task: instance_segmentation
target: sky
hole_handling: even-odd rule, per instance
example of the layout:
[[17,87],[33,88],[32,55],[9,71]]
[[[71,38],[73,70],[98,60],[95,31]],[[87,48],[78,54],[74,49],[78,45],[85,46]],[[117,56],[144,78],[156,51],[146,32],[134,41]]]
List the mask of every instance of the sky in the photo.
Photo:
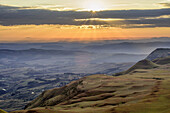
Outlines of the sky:
[[65,41],[88,41],[105,40],[128,39],[136,39],[156,37],[170,37],[170,0],[106,0],[36,0],[32,1],[28,0],[0,0],[0,42],[16,42],[20,41],[33,42],[42,42]]

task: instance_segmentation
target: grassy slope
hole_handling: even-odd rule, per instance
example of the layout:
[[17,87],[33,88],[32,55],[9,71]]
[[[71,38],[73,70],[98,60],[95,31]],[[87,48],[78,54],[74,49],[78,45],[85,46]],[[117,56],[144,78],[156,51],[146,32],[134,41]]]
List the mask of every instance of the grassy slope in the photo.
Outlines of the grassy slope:
[[116,108],[116,111],[120,113],[124,113],[126,111],[127,113],[131,112],[129,113],[170,113],[170,66],[165,66],[163,67],[168,69],[158,69],[150,70],[149,72],[141,74],[138,74],[137,77],[141,77],[142,78],[144,77],[149,79],[152,78],[156,79],[160,79],[161,80],[157,80],[157,84],[155,86],[152,90],[152,93],[141,100],[137,103],[133,103],[128,105],[124,105]]
[[7,113],[7,112],[1,109],[0,108],[0,113]]
[[[63,101],[55,106],[49,106],[38,108],[33,109],[35,113],[72,113],[169,113],[170,111],[170,107],[169,109],[170,103],[170,65],[163,65],[159,67],[152,69],[137,69],[132,73],[126,75],[115,77],[108,76],[104,75],[95,75],[84,78],[82,83],[77,86],[80,90],[85,91],[77,94],[67,101]],[[24,111],[17,111],[14,113],[32,113],[29,109]],[[55,101],[55,98],[52,98],[47,101]]]

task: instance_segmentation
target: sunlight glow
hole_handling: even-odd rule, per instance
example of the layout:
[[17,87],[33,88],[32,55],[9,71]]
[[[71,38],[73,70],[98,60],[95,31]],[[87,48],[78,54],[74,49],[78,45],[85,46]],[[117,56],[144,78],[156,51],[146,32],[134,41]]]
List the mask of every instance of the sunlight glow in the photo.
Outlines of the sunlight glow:
[[125,19],[119,19],[115,18],[117,19],[109,18],[90,18],[86,19],[74,19],[74,21],[112,21],[123,20]]
[[98,11],[105,10],[106,9],[105,4],[103,0],[86,0],[84,4],[84,9],[90,11],[95,11],[93,12]]

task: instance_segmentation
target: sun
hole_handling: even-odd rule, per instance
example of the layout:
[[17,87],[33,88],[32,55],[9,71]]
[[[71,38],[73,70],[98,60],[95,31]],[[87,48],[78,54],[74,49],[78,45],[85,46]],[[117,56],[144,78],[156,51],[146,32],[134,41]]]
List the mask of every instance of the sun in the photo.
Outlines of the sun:
[[98,11],[105,10],[106,9],[105,6],[104,2],[101,0],[86,0],[84,3],[83,8],[88,11],[95,11],[93,12]]

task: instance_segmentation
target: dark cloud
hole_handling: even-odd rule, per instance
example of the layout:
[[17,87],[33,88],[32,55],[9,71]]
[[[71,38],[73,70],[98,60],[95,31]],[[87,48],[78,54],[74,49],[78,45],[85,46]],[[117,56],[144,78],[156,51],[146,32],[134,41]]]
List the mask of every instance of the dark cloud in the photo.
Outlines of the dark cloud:
[[93,23],[93,25],[110,25],[108,26],[113,27],[128,28],[143,28],[158,27],[170,27],[170,19],[168,18],[160,18],[156,19],[135,19],[137,20],[131,19],[120,20],[105,22],[107,21],[99,21],[95,20],[91,21],[83,21],[80,23],[79,23],[81,26],[81,23],[86,23],[86,25],[91,25],[89,24]]
[[10,6],[2,5],[0,3],[0,10],[12,10],[20,8],[18,7]]
[[170,8],[170,3],[160,3],[158,4],[165,6],[163,7],[167,7]]
[[[140,10],[120,10],[100,11],[95,13],[84,11],[57,11],[38,9],[32,9],[26,8],[26,9],[19,7],[15,7],[0,5],[0,24],[8,26],[9,25],[14,25],[33,24],[38,25],[45,24],[49,24],[70,25],[92,25],[90,24],[97,25],[105,25],[107,24],[111,26],[128,28],[145,27],[170,27],[170,18],[156,18],[161,16],[170,15],[170,8],[164,9],[160,9]],[[108,21],[93,20],[79,21],[75,21],[75,19],[89,19],[91,18],[103,18],[122,19],[122,20],[112,21],[106,22]],[[148,18],[154,18],[152,19],[146,19]]]
[[[157,19],[143,19],[133,20],[129,20],[117,21],[112,24],[113,26],[115,25],[119,26],[118,25],[123,28],[141,28],[156,27],[170,27],[170,18],[159,18]],[[117,23],[119,24],[116,24]]]

